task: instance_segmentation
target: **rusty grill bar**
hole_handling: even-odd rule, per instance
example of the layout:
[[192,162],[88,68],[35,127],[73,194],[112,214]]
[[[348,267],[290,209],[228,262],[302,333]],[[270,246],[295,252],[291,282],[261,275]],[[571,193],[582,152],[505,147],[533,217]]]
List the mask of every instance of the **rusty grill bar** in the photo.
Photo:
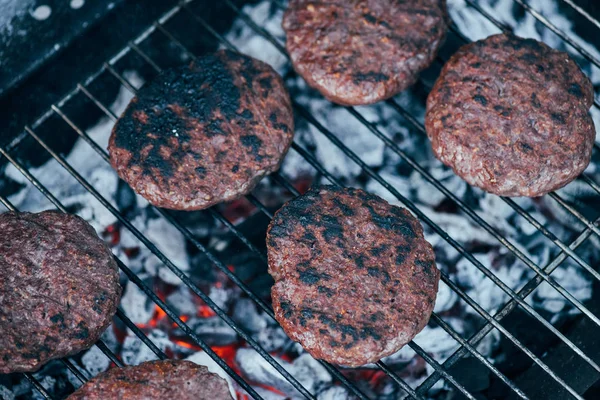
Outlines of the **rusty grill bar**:
[[[548,196],[587,227],[569,244],[564,243],[510,198],[502,198],[504,202],[537,229],[560,249],[559,254],[544,267],[538,266],[512,243],[422,167],[353,107],[346,107],[349,113],[425,179],[456,204],[464,213],[537,274],[516,293],[427,216],[413,203],[401,194],[324,126],[303,106],[292,100],[295,111],[361,168],[364,173],[378,182],[511,298],[494,316],[490,314],[466,293],[442,271],[442,280],[486,321],[481,329],[466,340],[438,315],[434,313],[431,318],[460,345],[441,365],[413,341],[408,345],[433,368],[434,372],[414,390],[383,362],[379,361],[376,365],[384,372],[412,398],[419,399],[440,379],[444,379],[469,399],[476,398],[449,373],[449,368],[466,355],[474,356],[510,388],[514,395],[524,399],[528,396],[474,348],[493,329],[497,330],[575,398],[582,399],[581,395],[574,390],[537,356],[501,325],[500,321],[518,306],[543,325],[598,373],[600,368],[588,355],[524,301],[542,282],[546,282],[596,325],[600,327],[600,319],[550,276],[553,272],[568,256],[600,282],[600,274],[574,252],[593,234],[600,236],[600,229],[596,226],[600,220],[590,221],[555,192]],[[141,242],[196,295],[200,298],[241,337],[278,371],[296,390],[307,398],[316,398],[249,335],[241,328],[123,215],[69,164],[66,159],[55,151],[34,131],[53,115],[57,115],[65,122],[108,163],[108,155],[92,138],[63,112],[62,107],[80,92],[114,122],[117,116],[90,91],[89,86],[103,73],[108,73],[134,95],[137,89],[115,68],[116,62],[133,52],[159,73],[160,65],[139,46],[155,32],[162,34],[192,58],[197,57],[163,25],[178,13],[187,13],[205,29],[222,45],[234,50],[234,46],[188,5],[194,0],[182,2],[165,14],[84,82],[78,83],[75,88],[5,147],[0,147],[0,154],[12,164],[59,210],[66,212],[64,205],[25,167],[11,154],[25,138],[31,137],[40,145]],[[260,400],[259,394],[202,340],[157,294],[123,263],[117,259],[120,269],[190,338],[197,344],[251,396]],[[171,211],[153,208],[169,222],[268,315],[274,319],[273,309],[261,299],[186,228]],[[595,66],[600,67],[600,62],[530,6],[523,0],[513,0]],[[246,15],[229,0],[225,0],[226,4],[251,28],[287,57],[283,44]],[[292,149],[305,159],[314,169],[334,185],[343,186],[342,182],[324,168],[312,154],[294,141]],[[207,212],[225,226],[265,263],[267,257],[218,211],[211,209]],[[166,355],[119,309],[116,316],[159,358],[166,359]],[[322,362],[325,368],[358,399],[369,398],[333,365]],[[424,125],[392,98],[385,102],[400,115],[414,130],[425,134]],[[498,21],[473,0],[464,1],[504,32],[513,29]],[[290,181],[279,172],[269,178],[294,195],[299,194]],[[120,368],[124,363],[100,340],[95,345]],[[62,359],[63,364],[83,383],[89,378],[82,373],[67,359]],[[273,215],[257,198],[251,194],[245,197],[270,219]],[[46,399],[53,398],[31,374],[23,374]],[[599,23],[570,0],[561,0],[599,27]],[[600,195],[600,186],[585,174],[579,178]],[[450,30],[464,42],[469,42],[455,25]],[[7,198],[0,197],[0,202],[9,210],[16,210]],[[271,0],[274,5],[281,8],[286,7],[278,0]],[[599,101],[595,99],[594,106],[600,109]],[[443,64],[445,60],[438,56],[437,61]],[[595,142],[595,152],[600,148]]]

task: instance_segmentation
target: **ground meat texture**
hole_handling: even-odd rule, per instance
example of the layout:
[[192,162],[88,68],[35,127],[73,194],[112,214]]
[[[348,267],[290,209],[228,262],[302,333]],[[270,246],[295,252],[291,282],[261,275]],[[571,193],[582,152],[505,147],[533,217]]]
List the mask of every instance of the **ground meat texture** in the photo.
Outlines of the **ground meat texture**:
[[389,204],[379,197],[357,189],[339,189],[329,186],[312,189],[283,206],[275,215],[269,227],[267,237],[269,272],[276,281],[272,289],[272,299],[276,317],[289,337],[298,342],[313,356],[339,365],[354,367],[376,361],[397,351],[414,337],[427,323],[434,307],[440,274],[436,266],[432,246],[424,239],[421,225],[407,210]]
[[307,82],[310,86],[320,91],[327,99],[342,105],[353,105],[370,104],[391,97],[415,83],[420,72],[431,64],[445,38],[449,22],[445,0],[415,0],[411,1],[377,0],[291,0],[283,18],[283,27],[287,34],[286,47],[295,69]]
[[445,65],[427,100],[426,129],[436,156],[470,184],[492,193],[505,196],[539,196],[566,185],[584,170],[590,161],[595,132],[594,125],[588,111],[593,102],[593,88],[590,81],[566,53],[555,50],[540,42],[511,35],[500,34],[463,46]]
[[114,127],[109,144],[110,160],[120,177],[153,205],[170,209],[191,210],[204,209],[220,202],[231,200],[251,191],[262,177],[278,169],[292,141],[294,126],[290,99],[280,76],[267,64],[238,53],[223,50],[197,59],[192,65],[163,71],[151,82],[140,89]]
[[122,368],[115,367],[93,378],[70,396],[67,400],[103,400],[107,399],[134,400],[142,399],[147,400],[179,399],[184,400],[232,400],[227,382],[217,375],[209,372],[205,366],[198,365],[189,361],[175,360],[165,360],[163,361],[152,361],[133,366]]
[[119,302],[121,291],[117,266],[110,249],[97,235],[93,228],[78,216],[49,211],[35,214],[10,212],[0,215],[0,310],[0,373],[35,371],[50,360],[75,354],[90,347],[100,336],[110,323]]

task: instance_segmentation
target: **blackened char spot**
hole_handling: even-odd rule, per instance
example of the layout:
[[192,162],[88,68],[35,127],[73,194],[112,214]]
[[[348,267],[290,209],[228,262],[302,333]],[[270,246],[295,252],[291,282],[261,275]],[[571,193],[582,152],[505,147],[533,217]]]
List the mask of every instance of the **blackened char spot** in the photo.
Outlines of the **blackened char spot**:
[[231,170],[234,173],[238,172],[239,168],[239,164],[238,166],[237,164],[233,166]]
[[268,77],[264,77],[266,78],[260,78],[262,79],[258,80],[259,85],[264,89],[268,89],[266,90],[272,89],[272,78]]
[[250,135],[241,136],[240,138],[242,145],[251,149],[251,152],[257,161],[261,161],[263,157],[260,154],[260,149],[263,142],[255,135],[252,134]]
[[397,253],[396,257],[396,261],[395,259],[397,265],[402,265],[410,253],[410,249],[411,250],[409,246],[397,246],[396,249]]
[[89,336],[89,331],[88,329],[85,325],[83,321],[77,325],[78,331],[77,329],[74,333],[74,337],[75,337],[79,339],[87,339]]
[[277,122],[277,114],[274,112],[269,115],[269,120],[272,124],[276,124]]
[[473,68],[478,68],[482,65],[481,64],[480,62],[474,62],[476,63],[472,63],[470,66]]
[[487,100],[484,96],[480,95],[475,95],[474,97],[473,95],[473,100],[479,103],[484,106],[488,105],[487,104]]
[[[114,127],[115,146],[128,151],[132,155],[128,164],[140,166],[144,175],[152,175],[158,173],[165,176],[171,176],[175,169],[174,164],[180,161],[174,156],[164,160],[160,153],[162,147],[171,148],[173,154],[186,154],[190,138],[188,133],[190,129],[189,122],[202,125],[206,131],[212,134],[225,134],[222,125],[224,121],[215,119],[215,112],[219,111],[226,121],[235,117],[240,106],[241,91],[235,84],[233,76],[225,64],[218,56],[208,55],[197,59],[193,65],[165,70],[155,79],[143,87]],[[146,123],[142,123],[133,115],[140,112],[146,113],[147,119]],[[144,153],[140,149],[150,149]],[[231,52],[225,52],[225,58]]]
[[308,285],[314,285],[322,279],[326,280],[330,279],[328,274],[324,274],[319,273],[313,266],[304,270],[299,270],[299,279],[304,283]]
[[535,93],[532,93],[531,98],[531,104],[536,108],[540,108],[541,106],[541,104]]
[[195,171],[201,176],[205,175],[206,171],[206,168],[201,166],[195,168]]
[[332,198],[333,203],[341,210],[343,215],[347,216],[351,216],[355,214],[353,209],[341,201],[338,197],[333,197],[335,198]]
[[377,18],[370,14],[366,13],[364,15],[363,13],[363,18],[369,23],[373,24],[377,22]]
[[434,276],[435,262],[431,261],[421,260],[417,259],[414,261],[416,266],[420,267],[420,268],[424,274],[431,278]]
[[252,112],[248,109],[245,109],[239,116],[245,119],[251,120],[254,116]]
[[290,303],[289,302],[281,301],[280,303],[280,307],[284,313],[284,317],[286,318],[290,318],[292,314],[292,307]]
[[360,84],[360,83],[365,81],[376,82],[383,82],[388,80],[389,78],[388,76],[382,73],[370,71],[370,72],[365,73],[357,72],[352,75],[354,83],[356,84]]
[[368,270],[368,274],[373,277],[379,278],[383,277],[385,283],[390,281],[390,277],[387,271],[376,268],[369,267]]
[[379,256],[387,250],[387,245],[383,244],[378,247],[375,247],[371,249],[370,250],[371,255],[375,256]]
[[332,297],[333,296],[335,292],[331,289],[324,286],[318,286],[317,289],[319,293],[324,294],[328,297]]
[[528,153],[529,152],[533,150],[533,148],[528,144],[524,142],[519,142],[519,145],[522,150],[523,151]]
[[380,340],[381,339],[381,335],[377,333],[376,329],[372,327],[363,327],[361,330],[361,338],[366,340],[369,336],[376,340]]
[[560,124],[564,124],[566,123],[565,119],[563,115],[559,113],[551,113],[551,119],[555,122]]
[[365,262],[364,264],[365,258],[365,256],[364,255],[360,255],[355,259],[355,263],[358,269],[362,269],[365,268]]
[[62,314],[60,313],[58,313],[51,317],[50,318],[51,322],[56,323],[60,322],[64,322],[64,318]]
[[370,205],[366,205],[371,215],[373,222],[379,227],[388,230],[394,231],[401,234],[410,239],[416,238],[416,235],[412,227],[406,218],[399,212],[393,212],[397,209],[392,209],[393,215],[382,216],[377,213]]
[[577,98],[581,98],[583,97],[583,93],[581,88],[579,84],[575,83],[573,83],[569,86],[568,93],[569,93],[577,97]]

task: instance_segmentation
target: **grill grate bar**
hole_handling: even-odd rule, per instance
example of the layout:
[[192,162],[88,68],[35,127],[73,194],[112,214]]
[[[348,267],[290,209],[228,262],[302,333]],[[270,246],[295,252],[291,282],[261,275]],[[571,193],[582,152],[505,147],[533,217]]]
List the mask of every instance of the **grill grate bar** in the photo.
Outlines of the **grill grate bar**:
[[599,21],[595,19],[581,7],[579,6],[571,0],[562,0],[566,3],[589,21],[599,28],[600,28],[600,23]]
[[600,60],[599,60],[587,51],[580,45],[573,40],[566,34],[561,30],[556,27],[556,26],[540,13],[527,4],[524,0],[512,0],[516,3],[519,4],[522,8],[554,33],[559,37],[566,43],[576,50],[586,59],[600,69]]
[[41,384],[31,373],[24,373],[25,378],[35,387],[42,396],[45,399],[49,400],[53,400],[54,399]]
[[[186,323],[182,321],[172,309],[168,306],[134,273],[123,263],[116,256],[115,259],[120,268],[136,286],[138,286],[143,292],[177,324],[179,328],[191,338],[222,368],[245,390],[256,399],[262,399],[247,382],[243,379],[223,360],[197,335],[193,331]],[[68,212],[62,203],[26,169],[0,146],[0,154],[7,158],[16,169],[22,174],[51,202],[62,212]],[[123,366],[122,362],[101,342],[97,342],[97,346],[102,350],[108,350],[105,354],[119,367]],[[30,131],[29,127],[25,128]]]
[[[497,278],[471,255],[467,253],[464,249],[424,215],[409,201],[401,196],[397,191],[375,173],[358,157],[334,136],[320,125],[309,113],[300,106],[295,103],[295,107],[300,110],[304,117],[322,132],[332,142],[367,173],[385,187],[410,209],[429,225],[482,272],[499,286],[525,309],[549,329],[558,336],[572,349],[589,363],[597,370],[599,367],[576,346],[550,324],[526,303],[516,296],[516,294],[501,281]],[[577,393],[563,381],[549,368],[540,360],[536,358],[534,361],[570,392],[577,397]],[[229,0],[226,0],[228,5],[246,22],[250,19],[236,7],[231,4]],[[256,32],[262,35],[268,35],[264,38],[275,40],[269,33],[260,28]],[[535,357],[528,349],[524,348],[522,350],[531,355]],[[367,123],[364,125],[370,128],[370,124]],[[248,24],[252,27],[257,25],[253,24]],[[493,319],[489,322],[497,323]],[[289,58],[285,52],[283,55]]]
[[62,360],[61,358],[62,363],[74,374],[79,381],[83,384],[88,380],[86,376],[84,376],[82,372],[68,359],[67,358],[63,358]]
[[151,242],[126,218],[108,202],[108,200],[98,193],[94,187],[77,172],[73,168],[63,157],[50,148],[46,142],[42,139],[30,128],[25,127],[29,134],[64,168],[91,194],[125,226],[139,240],[155,255],[189,288],[199,297],[222,319],[239,335],[249,344],[298,391],[308,398],[316,399],[313,395],[285,369],[249,335],[244,331],[207,295],[202,291],[179,269]]
[[596,235],[600,236],[600,229],[594,225],[594,223],[590,221],[580,213],[572,206],[565,201],[562,197],[555,192],[549,194],[549,196],[555,200],[559,204],[570,213],[573,215],[593,231]]

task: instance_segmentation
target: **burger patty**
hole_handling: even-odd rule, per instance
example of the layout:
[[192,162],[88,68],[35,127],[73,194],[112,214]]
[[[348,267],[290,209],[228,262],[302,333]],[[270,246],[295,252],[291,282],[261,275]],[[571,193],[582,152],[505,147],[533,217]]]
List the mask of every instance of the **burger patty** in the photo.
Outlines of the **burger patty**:
[[286,47],[295,69],[307,82],[310,86],[320,91],[327,99],[342,105],[357,105],[374,103],[393,96],[415,83],[420,72],[431,64],[445,38],[449,22],[445,0],[423,0],[403,1],[381,0],[319,0],[291,0],[283,18],[283,27],[287,35]]
[[427,324],[435,303],[440,274],[436,266],[432,246],[424,239],[421,225],[407,210],[389,204],[381,198],[357,189],[340,189],[328,186],[313,189],[284,205],[275,215],[269,227],[267,237],[269,272],[276,281],[272,289],[272,298],[276,317],[289,337],[299,342],[313,357],[340,365],[354,367],[376,361],[395,352],[407,343]]
[[262,177],[278,169],[292,141],[294,126],[290,99],[281,78],[269,65],[239,53],[224,50],[198,58],[192,65],[166,70],[139,91],[115,125],[109,143],[110,160],[120,177],[153,205],[166,208],[184,210],[204,209],[220,202],[231,200],[251,191]]
[[470,184],[492,193],[505,196],[539,196],[565,186],[584,170],[590,161],[595,132],[594,124],[588,112],[593,102],[593,88],[591,82],[565,52],[557,51],[538,41],[501,33],[461,47],[445,65],[427,100],[426,129],[436,156]]
[[120,299],[119,273],[111,251],[88,223],[76,216],[50,211],[35,214],[10,212],[0,215],[0,319],[0,373],[35,371],[50,360],[75,354],[90,347],[100,336],[110,323]]
[[189,361],[174,360],[144,362],[138,365],[121,368],[112,368],[90,380],[70,396],[68,400],[103,400],[107,399],[134,400],[142,399],[147,400],[179,399],[184,400],[232,400],[227,382],[217,375],[209,372],[207,368]]

